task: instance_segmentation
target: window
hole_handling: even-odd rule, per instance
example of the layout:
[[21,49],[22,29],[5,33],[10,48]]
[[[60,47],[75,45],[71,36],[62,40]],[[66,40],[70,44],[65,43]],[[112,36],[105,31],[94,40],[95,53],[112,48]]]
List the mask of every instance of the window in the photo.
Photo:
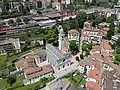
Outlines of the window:
[[63,69],[65,67],[63,64]]
[[66,59],[63,59],[63,63],[65,60]]
[[37,7],[40,8],[42,8],[42,2],[40,1],[37,2]]

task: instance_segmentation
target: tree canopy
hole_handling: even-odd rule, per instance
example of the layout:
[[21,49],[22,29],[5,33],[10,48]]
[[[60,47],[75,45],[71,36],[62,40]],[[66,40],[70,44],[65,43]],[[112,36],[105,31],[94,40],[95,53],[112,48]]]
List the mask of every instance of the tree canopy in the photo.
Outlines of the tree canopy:
[[7,78],[7,82],[11,87],[16,81],[16,77],[14,76],[8,76]]
[[72,53],[77,53],[79,50],[75,40],[74,40],[70,41],[70,42],[69,46]]
[[109,26],[110,29],[107,34],[107,39],[111,40],[111,39],[114,34],[115,27],[114,23],[111,23]]
[[118,54],[114,57],[117,59],[115,60],[120,62],[120,54]]
[[13,24],[14,22],[11,18],[8,22],[8,24]]

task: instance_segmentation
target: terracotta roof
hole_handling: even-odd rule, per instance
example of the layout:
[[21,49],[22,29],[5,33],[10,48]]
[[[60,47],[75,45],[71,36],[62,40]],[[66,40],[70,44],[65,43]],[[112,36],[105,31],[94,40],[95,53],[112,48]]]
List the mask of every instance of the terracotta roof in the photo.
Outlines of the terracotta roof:
[[24,65],[24,60],[20,60],[16,62],[15,61],[15,66],[18,67],[22,67],[23,69]]
[[82,34],[83,37],[88,37],[88,35],[86,34]]
[[94,82],[90,82],[92,81],[88,82],[87,81],[86,87],[87,85],[86,90],[100,90],[99,86],[100,85]]
[[106,27],[102,28],[102,30],[107,32],[111,29],[109,28]]
[[35,63],[35,61],[33,55],[31,53],[31,56],[26,57],[24,63],[24,69],[28,68],[29,67],[37,67]]
[[95,51],[100,51],[102,49],[101,46],[97,45],[93,46],[92,49],[93,53]]
[[103,40],[103,48],[106,50],[112,50],[112,48],[109,44],[109,41],[107,40]]
[[88,76],[90,78],[92,78],[96,80],[100,80],[100,73],[99,75],[100,71],[96,69],[92,69],[94,70],[90,70]]
[[47,66],[33,68],[31,67],[24,70],[25,75],[26,73],[27,79],[31,79],[39,76],[42,75],[52,72],[53,72],[53,69],[51,65],[45,65]]
[[101,31],[101,29],[94,27],[90,27],[88,28],[84,27],[84,30],[87,31],[96,32]]
[[100,62],[102,62],[102,59],[101,54],[95,54],[90,56],[86,58],[84,59],[86,60],[82,60],[79,62],[79,66],[80,65],[85,67],[87,65],[91,66],[94,65],[94,67],[98,69],[99,71],[101,67],[100,66]]
[[73,33],[78,32],[76,29],[72,29],[67,32],[69,33]]
[[113,58],[111,54],[105,52],[101,52],[102,57],[104,61],[108,60],[112,60]]

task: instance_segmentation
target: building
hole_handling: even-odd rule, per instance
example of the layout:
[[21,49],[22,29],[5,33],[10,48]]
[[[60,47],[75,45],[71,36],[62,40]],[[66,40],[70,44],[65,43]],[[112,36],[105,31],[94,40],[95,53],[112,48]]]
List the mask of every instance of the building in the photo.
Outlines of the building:
[[[73,70],[75,68],[72,67],[73,63],[71,60],[72,56],[70,52],[69,51],[68,42],[64,35],[64,34],[63,30],[61,26],[60,25],[58,29],[59,31],[59,37],[58,42],[59,40],[59,46],[58,47],[52,46],[54,45],[48,44],[46,45],[47,55],[47,56],[49,63],[51,63],[55,72],[56,77],[59,77],[63,75],[64,73],[64,75],[67,74]],[[59,75],[61,71],[61,73],[63,74]],[[71,66],[71,70],[69,69]]]
[[87,80],[86,86],[86,90],[101,90],[101,81],[102,67],[102,60],[103,62],[101,55],[102,54],[97,54],[99,53],[92,55],[86,58],[84,58],[86,59],[81,61],[80,60],[78,69],[81,73],[85,73],[86,70],[86,82]]
[[118,35],[114,35],[116,36],[112,36],[111,43],[115,44],[120,43],[119,39],[120,41],[120,36]]
[[61,52],[57,47],[52,46],[54,45],[49,44],[47,45],[46,46],[47,51],[48,49],[47,54],[49,56],[47,56],[50,63],[52,64],[55,71],[56,72],[58,72],[67,68],[68,67],[70,67],[72,63],[71,60],[71,55],[69,54],[64,54],[66,55],[62,54],[62,50]]
[[100,46],[98,45],[93,46],[91,52],[90,50],[91,55],[97,54],[101,54],[103,61],[112,61],[113,59],[113,55],[112,54],[113,50],[109,44],[109,41],[107,40],[103,40],[102,44]]
[[53,69],[49,62],[48,63],[47,55],[45,51],[46,50],[42,50],[40,51],[36,52],[38,53],[33,53],[29,54],[26,56],[25,56],[24,60],[21,60],[15,63],[17,71],[24,71],[25,80],[23,80],[23,84],[25,85],[37,82],[42,78],[44,77],[48,78],[46,77],[51,77],[53,73]]
[[25,8],[29,10],[34,9],[46,8],[45,7],[45,0],[23,0],[23,4]]
[[111,46],[110,45],[108,40],[103,40],[103,44],[102,47],[103,45],[102,52],[104,52],[112,54],[113,50]]
[[109,0],[96,0],[96,2],[101,2],[99,3],[105,2],[109,2]]
[[80,36],[78,31],[74,29],[70,30],[68,32],[68,40],[70,41],[74,40],[78,42],[79,42]]
[[40,45],[44,45],[44,39],[39,37],[32,37],[30,38],[20,38],[20,43],[24,43],[29,40],[31,41],[31,43],[35,44],[37,41]]
[[87,42],[89,43],[93,42],[91,43],[101,43],[102,39],[102,30],[101,29],[96,27],[92,27],[90,21],[89,23],[88,21],[84,23],[83,31],[82,36],[82,40]]
[[6,39],[8,38],[0,40],[0,54],[5,54],[13,52],[20,52],[21,50],[21,48],[19,38],[14,39],[12,38]]
[[91,54],[97,53],[101,53],[102,47],[98,45],[94,45],[96,46],[92,46]]
[[85,2],[93,3],[92,2],[93,0],[85,0]]

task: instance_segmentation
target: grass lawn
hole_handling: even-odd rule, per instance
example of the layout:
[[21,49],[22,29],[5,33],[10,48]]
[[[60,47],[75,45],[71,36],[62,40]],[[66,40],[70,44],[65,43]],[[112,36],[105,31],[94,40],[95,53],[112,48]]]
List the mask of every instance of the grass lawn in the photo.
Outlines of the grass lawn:
[[4,69],[6,66],[7,55],[0,55],[0,69]]
[[83,76],[85,76],[83,74],[79,73],[77,74],[71,74],[73,75],[67,78],[70,83],[75,86],[85,85],[86,81]]
[[7,56],[5,55],[0,55],[0,63],[5,62],[7,58]]
[[8,87],[9,86],[6,81],[6,79],[0,79],[0,88]]
[[38,82],[24,86],[13,89],[10,90],[35,90],[33,89],[37,86],[41,86],[40,87],[44,86],[44,84],[39,82]]
[[30,49],[24,52],[19,52],[21,53],[11,55],[8,57],[8,61],[12,60],[10,61],[12,61],[16,59],[17,59],[23,55],[24,55],[28,53],[32,51],[30,50],[34,51],[38,49],[40,49],[40,47],[37,47]]
[[36,47],[31,49],[30,49],[24,52],[21,52],[17,54],[10,54],[7,58],[7,55],[0,55],[0,70],[2,70],[2,69],[6,68],[6,64],[7,62],[12,61],[18,59],[23,55],[24,55],[28,53],[32,51],[30,50],[34,51],[40,49],[42,47]]
[[43,81],[41,80],[38,82],[24,86],[22,86],[18,85],[21,86],[13,89],[9,89],[12,90],[34,90],[35,87],[39,86],[40,87],[44,87],[45,85],[45,84],[46,83],[53,80],[54,78],[55,77],[50,77],[45,81],[45,83]]
[[20,76],[16,78],[16,82],[14,83],[12,87],[8,86],[10,85],[6,82],[6,79],[0,79],[0,88],[10,87],[10,88],[14,87],[21,86],[22,85],[22,81],[24,78],[24,76]]

